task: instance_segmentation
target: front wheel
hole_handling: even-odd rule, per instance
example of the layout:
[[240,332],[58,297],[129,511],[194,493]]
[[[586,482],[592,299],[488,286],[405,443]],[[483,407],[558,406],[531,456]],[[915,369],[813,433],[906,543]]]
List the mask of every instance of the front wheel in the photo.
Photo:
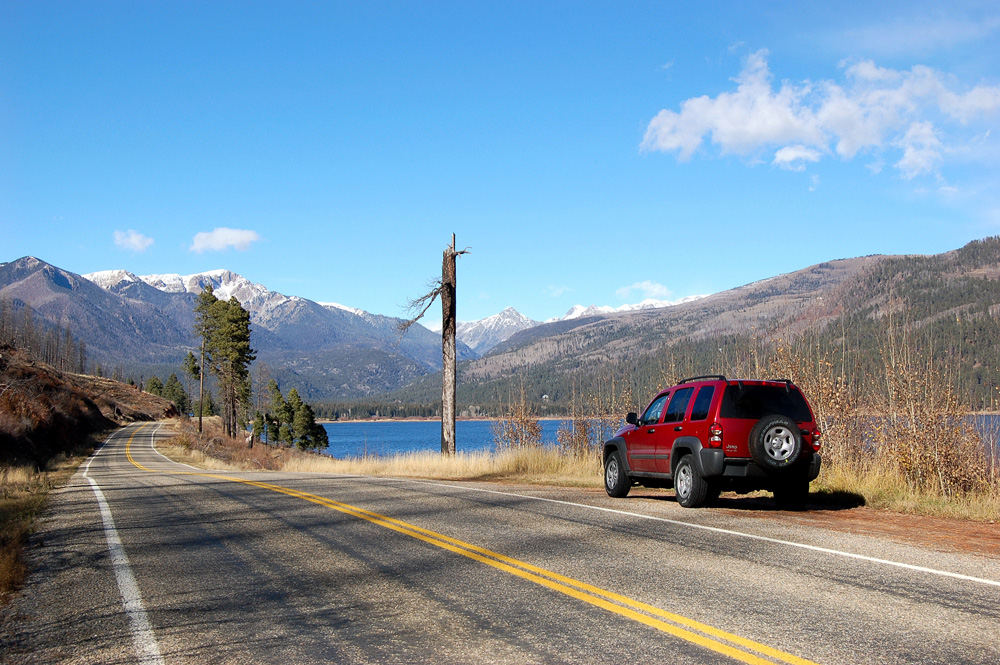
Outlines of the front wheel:
[[710,490],[709,484],[693,465],[691,455],[686,455],[678,462],[674,475],[674,485],[677,501],[682,507],[689,508],[699,507],[705,504],[709,497]]
[[629,493],[631,486],[631,480],[626,472],[618,451],[612,451],[608,456],[605,462],[605,471],[604,475],[606,492],[610,497],[620,498],[624,497]]

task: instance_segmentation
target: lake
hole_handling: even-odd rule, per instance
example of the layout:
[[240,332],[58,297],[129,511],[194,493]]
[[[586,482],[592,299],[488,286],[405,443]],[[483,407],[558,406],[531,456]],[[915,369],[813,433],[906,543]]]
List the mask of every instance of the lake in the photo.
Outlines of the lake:
[[[360,422],[335,422],[322,424],[328,435],[329,447],[323,452],[336,458],[357,457],[368,455],[384,456],[415,451],[429,451],[440,452],[441,426],[440,421],[364,421]],[[492,426],[495,421],[457,421],[456,426],[456,447],[459,452],[492,450],[494,446]],[[540,420],[543,443],[555,445],[558,428],[565,420]]]
[[[336,458],[359,457],[366,455],[384,456],[415,451],[440,451],[440,421],[364,421],[360,422],[336,422],[323,424],[329,438],[329,447],[323,452]],[[456,426],[457,450],[463,452],[492,450],[494,446],[492,424],[496,421],[457,421]],[[1000,459],[1000,417],[991,415],[975,416],[976,425],[988,443],[992,441],[996,451],[991,459]],[[555,445],[557,432],[564,420],[541,420],[543,443]]]

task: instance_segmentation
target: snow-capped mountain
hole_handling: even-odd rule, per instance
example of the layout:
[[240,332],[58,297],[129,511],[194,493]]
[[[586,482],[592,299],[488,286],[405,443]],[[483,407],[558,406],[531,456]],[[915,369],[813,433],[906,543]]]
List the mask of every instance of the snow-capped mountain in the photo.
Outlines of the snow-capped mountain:
[[[458,322],[456,330],[457,339],[470,347],[477,355],[482,356],[517,333],[537,326],[544,322],[533,320],[525,316],[511,306],[496,314],[476,321]],[[668,307],[692,301],[706,296],[696,295],[672,301],[649,299],[633,304],[628,304],[617,307],[575,305],[562,316],[546,320],[544,323],[550,323],[597,316],[607,316],[627,312]],[[425,324],[431,331],[440,332],[440,325],[436,320]]]
[[664,308],[697,300],[706,297],[706,295],[693,295],[671,301],[652,299],[646,299],[638,303],[621,305],[617,307],[592,305],[588,306],[574,305],[562,316],[546,320],[546,323],[569,320],[593,316],[607,316],[620,313],[643,310]]
[[[440,367],[440,336],[416,325],[401,338],[398,331],[399,319],[375,314],[336,303],[319,303],[300,297],[281,294],[231,271],[220,269],[190,275],[168,274],[138,276],[126,270],[99,271],[82,277],[128,303],[152,306],[175,322],[174,329],[181,331],[187,346],[193,342],[193,310],[197,295],[209,285],[220,300],[235,297],[250,314],[254,347],[258,350],[258,359],[310,396],[328,398],[354,397],[389,390]],[[475,356],[467,346],[458,344],[458,358],[464,360]]]
[[512,307],[508,307],[499,313],[477,321],[467,322],[459,322],[456,327],[456,335],[458,339],[470,347],[478,355],[484,354],[517,332],[536,326],[539,322],[529,319]]

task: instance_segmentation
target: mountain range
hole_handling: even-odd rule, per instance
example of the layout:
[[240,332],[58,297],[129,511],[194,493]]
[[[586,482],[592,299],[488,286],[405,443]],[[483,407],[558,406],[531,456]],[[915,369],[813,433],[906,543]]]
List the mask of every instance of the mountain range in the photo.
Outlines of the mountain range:
[[[826,262],[708,296],[672,303],[652,301],[616,308],[575,306],[559,319],[535,322],[511,308],[477,321],[458,323],[459,398],[467,403],[486,402],[509,389],[512,380],[526,385],[537,399],[544,394],[559,402],[573,386],[620,373],[649,378],[678,357],[700,358],[695,366],[720,367],[733,363],[712,356],[717,351],[726,356],[733,345],[749,346],[760,340],[790,338],[807,331],[827,331],[833,322],[875,335],[888,305],[904,298],[915,325],[937,331],[942,340],[961,333],[963,344],[979,356],[961,359],[980,386],[994,381],[987,373],[1000,365],[991,331],[1000,313],[1000,238],[990,238],[944,254],[926,257],[871,256]],[[251,314],[252,343],[257,352],[255,380],[275,379],[311,400],[385,399],[430,404],[439,397],[440,335],[417,324],[401,337],[397,331],[401,320],[334,303],[321,303],[278,293],[224,269],[184,276],[172,274],[138,276],[121,269],[78,275],[31,257],[0,264],[0,299],[12,312],[29,307],[33,317],[48,326],[67,327],[86,345],[88,357],[106,371],[137,377],[179,372],[182,358],[197,347],[193,326],[196,295],[209,284],[219,298],[236,297]],[[944,328],[972,316],[980,337]]]
[[[220,299],[236,298],[251,315],[252,342],[265,373],[312,399],[349,399],[383,394],[441,369],[440,334],[417,324],[401,337],[397,329],[402,320],[331,302],[320,303],[276,292],[223,268],[189,275],[171,274],[136,275],[121,268],[78,275],[30,256],[0,265],[0,296],[18,308],[28,304],[37,320],[53,327],[69,326],[74,336],[85,343],[89,358],[105,372],[137,377],[175,373],[186,353],[198,349],[193,329],[196,296],[209,285]],[[481,356],[516,333],[540,325],[509,307],[495,316],[457,325],[459,361]],[[563,318],[574,318],[598,308],[575,307]]]
[[[746,377],[757,376],[762,368],[754,364],[779,346],[793,344],[807,334],[817,352],[851,365],[848,374],[858,381],[877,375],[890,330],[904,337],[909,348],[930,354],[953,381],[962,401],[973,408],[995,409],[1000,388],[1000,237],[974,241],[962,248],[937,255],[896,256],[874,255],[826,262],[669,307],[565,318],[520,330],[482,356],[459,365],[458,401],[478,408],[496,403],[500,397],[522,390],[540,411],[566,412],[575,395],[608,393],[627,384],[636,396],[632,407],[641,407],[640,397],[685,375],[715,373]],[[423,377],[391,397],[405,403],[429,403],[439,388],[437,377]]]
[[[209,284],[219,298],[236,297],[250,313],[252,346],[257,350],[259,371],[312,399],[345,399],[383,393],[440,369],[440,336],[418,325],[401,337],[397,328],[401,320],[277,293],[224,269],[184,276],[174,274],[139,276],[120,269],[77,275],[30,256],[0,265],[0,297],[17,310],[29,305],[36,320],[50,326],[69,327],[75,337],[85,343],[88,357],[105,372],[137,377],[178,372],[184,355],[198,348],[193,329],[196,295]],[[458,359],[472,359],[474,353],[462,343],[458,350]]]

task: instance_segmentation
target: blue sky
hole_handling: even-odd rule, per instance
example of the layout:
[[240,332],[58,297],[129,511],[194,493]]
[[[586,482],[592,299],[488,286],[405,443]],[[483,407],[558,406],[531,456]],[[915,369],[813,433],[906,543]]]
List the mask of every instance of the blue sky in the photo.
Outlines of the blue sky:
[[831,259],[879,253],[938,253],[1000,231],[1000,7],[994,2],[781,3],[503,2],[1,2],[0,13],[0,262],[30,254],[78,273],[121,267],[137,274],[230,269],[280,292],[396,315],[436,277],[451,232],[470,253],[459,259],[459,319],[472,321],[511,305],[536,320],[560,315],[574,304],[613,305],[715,292]]

